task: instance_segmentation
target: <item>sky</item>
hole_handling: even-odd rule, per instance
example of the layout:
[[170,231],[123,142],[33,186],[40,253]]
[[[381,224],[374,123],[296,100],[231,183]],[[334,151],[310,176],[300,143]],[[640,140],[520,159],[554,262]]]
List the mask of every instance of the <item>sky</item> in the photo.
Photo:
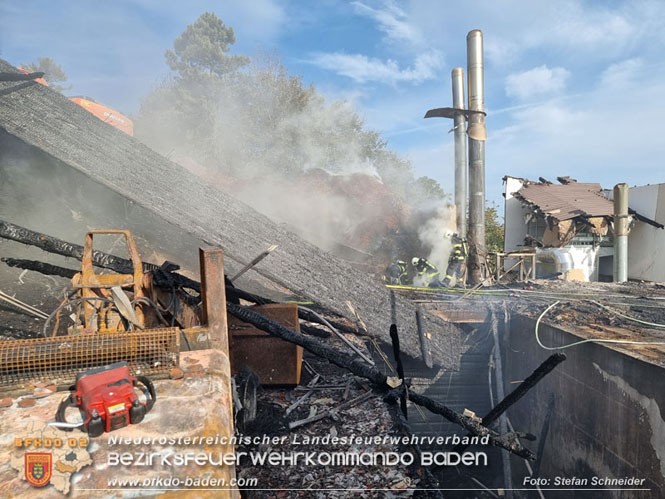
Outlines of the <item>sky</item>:
[[503,207],[503,175],[531,178],[566,176],[610,188],[619,181],[637,185],[665,182],[662,164],[665,142],[660,132],[665,106],[665,3],[661,0],[550,1],[496,0],[459,2],[436,0],[287,1],[283,0],[215,1],[116,0],[112,2],[73,0],[0,0],[0,57],[17,65],[48,55],[64,68],[73,87],[68,95],[88,95],[127,114],[137,113],[142,98],[169,73],[163,55],[180,33],[202,13],[210,10],[235,30],[237,41],[230,52],[252,56],[267,53],[279,58],[289,70],[317,88],[329,100],[349,100],[370,129],[379,131],[390,147],[411,160],[417,175],[426,175],[438,180],[446,192],[453,192],[453,137],[450,119],[422,119],[427,109],[451,106],[451,68],[466,66],[466,34],[473,29],[482,29],[485,43],[485,98],[487,114],[486,173],[487,199]]

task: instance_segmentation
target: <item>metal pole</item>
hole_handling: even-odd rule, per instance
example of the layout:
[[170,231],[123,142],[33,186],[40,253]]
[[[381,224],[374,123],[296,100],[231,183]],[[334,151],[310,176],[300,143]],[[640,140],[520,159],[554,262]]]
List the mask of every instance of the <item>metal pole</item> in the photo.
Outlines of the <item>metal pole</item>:
[[628,250],[628,186],[625,182],[615,185],[613,193],[614,197],[614,237],[613,278],[614,282],[626,282],[628,278],[627,252]]
[[[486,136],[484,115],[480,113],[473,113],[469,118],[469,216],[468,239],[470,249],[469,262],[469,275],[472,283],[480,283],[483,278],[482,274],[480,252],[485,246],[485,140]],[[484,80],[483,57],[483,39],[481,30],[473,30],[467,34],[468,109],[484,112]]]
[[[455,188],[454,197],[456,209],[456,219],[457,233],[462,237],[466,237],[467,231],[466,221],[467,211],[467,168],[466,119],[460,112],[454,116],[454,138],[455,178],[454,176]],[[452,79],[452,86],[453,108],[458,109],[465,109],[464,82],[464,71],[462,67],[453,68],[451,75]]]
[[213,247],[205,247],[199,249],[201,276],[201,310],[202,322],[208,326],[210,341],[212,348],[222,351],[230,360],[225,287],[224,276],[223,253],[221,249]]

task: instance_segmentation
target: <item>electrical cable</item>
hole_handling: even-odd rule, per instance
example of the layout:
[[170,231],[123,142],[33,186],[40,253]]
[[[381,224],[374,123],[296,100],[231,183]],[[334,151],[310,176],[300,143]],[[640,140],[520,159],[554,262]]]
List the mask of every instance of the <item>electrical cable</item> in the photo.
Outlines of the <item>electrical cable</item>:
[[47,337],[46,332],[49,325],[55,314],[67,306],[82,302],[93,301],[100,301],[112,304],[114,304],[113,300],[105,298],[99,297],[86,297],[84,298],[79,298],[65,302],[60,305],[51,313],[45,321],[42,331],[43,337]]
[[[542,343],[539,337],[539,326],[542,319],[550,310],[561,302],[558,300],[548,306],[539,316],[536,322],[535,329],[535,334],[536,340],[541,347],[546,350],[559,350],[568,348],[590,342],[599,343],[627,344],[638,345],[665,345],[665,342],[643,342],[628,340],[606,339],[597,339],[595,338],[582,340],[558,347],[548,347]],[[590,300],[588,300],[606,309],[611,312],[633,321],[648,325],[653,325],[659,327],[665,327],[665,325],[660,325],[643,321],[627,316],[602,305],[597,302]]]
[[628,316],[618,311],[612,309],[594,300],[584,300],[595,304],[600,307],[625,319],[639,323],[645,325],[656,327],[665,328],[664,324],[653,323]]
[[[153,307],[160,321],[169,328],[169,322],[162,316],[158,304],[146,297],[139,297],[131,302],[132,306],[137,302],[145,303]],[[180,333],[186,344],[188,349],[191,351],[193,350],[187,336],[183,330],[179,328]],[[173,323],[170,326],[173,327]]]

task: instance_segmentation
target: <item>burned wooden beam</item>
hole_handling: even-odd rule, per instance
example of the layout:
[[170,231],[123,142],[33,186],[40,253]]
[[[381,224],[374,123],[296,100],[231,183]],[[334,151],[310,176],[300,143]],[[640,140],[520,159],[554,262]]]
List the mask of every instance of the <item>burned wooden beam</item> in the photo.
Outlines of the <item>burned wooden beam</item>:
[[[46,234],[37,232],[5,221],[0,220],[0,237],[27,245],[35,246],[47,252],[81,260],[83,252],[83,246],[65,241]],[[168,287],[172,284],[200,292],[200,283],[181,275],[163,269],[158,265],[151,263],[143,262],[143,271],[148,272],[153,272],[156,284]],[[115,256],[95,249],[92,256],[93,265],[125,274],[133,272],[133,266],[130,260]]]
[[400,405],[402,413],[408,421],[408,408],[407,404],[408,390],[405,385],[405,375],[402,361],[398,331],[396,325],[392,324],[390,327],[390,335],[392,342],[393,351],[396,364],[396,370],[399,378],[404,386],[400,398]]
[[[45,251],[80,260],[83,252],[83,246],[72,243],[4,221],[0,219],[0,237],[27,245],[35,246]],[[155,285],[162,287],[177,287],[190,289],[200,293],[201,289],[200,283],[185,276],[172,272],[152,263],[143,262],[144,271],[153,273]],[[99,251],[93,251],[93,265],[120,273],[133,273],[132,261]],[[14,265],[4,262],[11,266],[32,270],[51,275],[60,275],[71,278],[68,274],[68,269],[30,260],[8,259],[12,261]],[[277,302],[236,288],[227,280],[226,290],[230,300],[235,297],[258,304],[272,304]],[[339,331],[350,334],[358,334],[358,330],[332,320],[328,321]],[[299,309],[299,318],[311,322],[321,324],[320,320],[313,313]]]
[[496,405],[483,419],[483,423],[486,425],[490,424],[494,421],[510,407],[520,399],[543,378],[562,362],[566,360],[566,355],[562,353],[555,353],[549,357],[528,377],[512,392]]
[[[0,221],[0,237],[18,242],[23,244],[35,246],[45,251],[67,257],[71,257],[80,260],[83,254],[83,246],[67,242],[43,233],[36,232],[20,226],[1,220]],[[131,273],[132,269],[131,261],[98,251],[93,251],[93,264],[97,266],[110,269],[120,273]],[[153,270],[158,267],[150,264],[144,263],[144,270]]]
[[35,271],[47,275],[53,275],[70,279],[79,271],[54,265],[43,262],[32,260],[3,257],[0,261],[12,267]]
[[[314,339],[293,331],[270,319],[248,308],[227,302],[227,311],[237,318],[273,335],[301,346],[307,350],[343,368],[347,369],[358,376],[366,378],[384,391],[390,391],[386,375],[380,372],[378,368],[343,353]],[[474,435],[482,437],[488,436],[491,445],[498,446],[526,459],[535,459],[534,453],[521,446],[519,442],[496,433],[470,418],[464,417],[446,406],[420,394],[409,392],[409,399],[413,402],[424,407],[433,412],[464,428]]]
[[[437,479],[433,474],[429,466],[417,466],[417,473],[421,478],[423,480],[420,485],[432,490],[427,491],[427,497],[431,497],[439,499],[444,499],[439,489],[440,485]],[[399,428],[404,435],[408,436],[413,433],[408,422],[404,416],[400,411],[395,411],[396,416]],[[412,448],[414,453],[418,458],[417,462],[422,462],[422,449],[416,442],[407,444]]]
[[[555,353],[549,357],[528,377],[512,392],[502,400],[488,413],[482,419],[483,425],[488,426],[492,423],[511,406],[517,402],[521,398],[543,378],[557,366],[567,358],[564,353]],[[453,450],[456,452],[462,452],[467,446],[459,443]]]
[[[71,179],[84,177],[149,211],[157,218],[208,244],[222,247],[227,257],[245,264],[247,256],[257,254],[271,244],[277,244],[281,249],[271,255],[270,265],[256,267],[255,271],[271,281],[327,308],[341,315],[350,317],[345,308],[345,300],[352,301],[370,329],[388,342],[389,316],[375,312],[388,309],[389,293],[375,275],[357,271],[348,263],[305,241],[282,224],[275,222],[216,186],[155,152],[137,140],[109,126],[69,100],[36,84],[0,99],[0,118],[2,133],[44,153],[55,160],[63,171],[71,170]],[[424,314],[427,329],[436,331],[431,339],[433,360],[444,368],[457,368],[462,347],[459,329],[429,314]],[[410,302],[397,298],[397,321],[400,327],[403,352],[415,358],[420,358],[420,346],[413,318],[415,310]],[[0,58],[0,72],[18,72],[13,66]],[[0,91],[14,85],[0,82]],[[44,202],[53,202],[54,198],[48,197]],[[62,126],[65,121],[73,126]]]

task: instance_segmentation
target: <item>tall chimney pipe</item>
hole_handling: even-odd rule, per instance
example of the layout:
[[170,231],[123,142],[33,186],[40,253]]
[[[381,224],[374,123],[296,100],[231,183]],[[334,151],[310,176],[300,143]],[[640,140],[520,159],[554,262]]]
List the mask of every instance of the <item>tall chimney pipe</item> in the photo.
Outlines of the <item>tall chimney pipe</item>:
[[[454,119],[454,143],[455,173],[454,180],[455,186],[454,197],[456,209],[456,219],[457,233],[462,237],[466,237],[467,231],[466,216],[467,218],[467,181],[466,120],[465,116],[460,113],[456,113]],[[465,109],[464,80],[464,71],[462,67],[453,68],[451,75],[452,79],[452,86],[453,108],[458,109]]]
[[613,192],[614,202],[614,246],[613,269],[613,278],[614,282],[626,282],[628,277],[627,275],[628,225],[628,186],[625,182],[615,185]]
[[482,111],[478,113],[472,113],[469,118],[469,210],[469,216],[468,239],[470,252],[469,257],[469,275],[471,283],[478,283],[483,280],[480,256],[480,250],[485,248],[485,141],[486,137],[484,113],[484,78],[483,55],[483,36],[481,30],[471,30],[467,36],[468,107],[472,111]]

